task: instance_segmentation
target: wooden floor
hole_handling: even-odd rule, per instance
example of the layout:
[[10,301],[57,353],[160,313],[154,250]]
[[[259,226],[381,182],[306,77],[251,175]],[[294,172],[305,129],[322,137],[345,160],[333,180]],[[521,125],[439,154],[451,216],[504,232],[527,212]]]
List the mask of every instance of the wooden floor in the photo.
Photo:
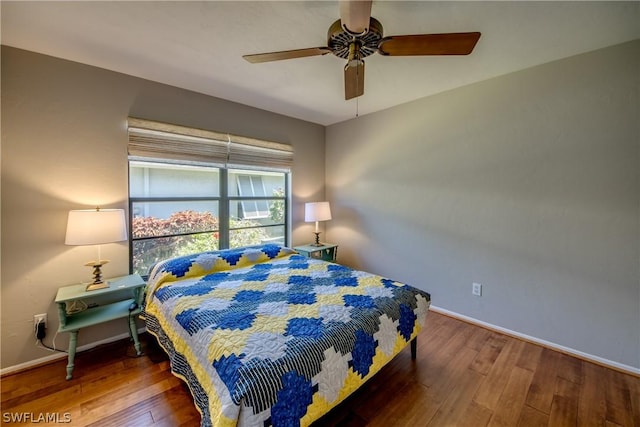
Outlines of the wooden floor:
[[[352,396],[319,421],[314,426],[556,426],[640,426],[640,379],[435,313],[429,312],[426,328],[418,338],[418,356],[415,362],[411,360],[408,348]],[[135,358],[130,343],[123,341],[78,354],[73,379],[65,382],[65,360],[21,373],[2,377],[2,423],[11,415],[28,412],[34,417],[53,414],[63,421],[66,413],[71,420],[69,426],[199,426],[200,416],[184,383],[170,374],[167,360],[149,336],[142,334],[145,356]]]

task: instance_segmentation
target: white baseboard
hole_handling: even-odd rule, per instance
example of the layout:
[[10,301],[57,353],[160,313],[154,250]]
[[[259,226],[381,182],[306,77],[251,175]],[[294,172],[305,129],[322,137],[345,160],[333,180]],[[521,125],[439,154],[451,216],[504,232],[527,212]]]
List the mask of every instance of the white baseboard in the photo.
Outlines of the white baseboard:
[[640,376],[640,369],[586,353],[551,342],[517,332],[463,315],[450,311],[446,309],[431,305],[429,310],[455,318],[492,330],[546,347],[564,353],[601,365],[623,372],[636,376]]
[[[53,354],[16,365],[0,369],[0,376],[6,375],[32,368],[38,366],[62,359],[66,359],[68,354],[59,352],[41,347],[44,350],[53,352]],[[123,333],[118,335],[94,342],[77,347],[76,352],[82,352],[96,347],[100,345],[109,343],[124,339],[129,337],[129,333]],[[138,333],[146,332],[146,328],[138,328]],[[60,350],[66,351],[66,348],[60,348]]]

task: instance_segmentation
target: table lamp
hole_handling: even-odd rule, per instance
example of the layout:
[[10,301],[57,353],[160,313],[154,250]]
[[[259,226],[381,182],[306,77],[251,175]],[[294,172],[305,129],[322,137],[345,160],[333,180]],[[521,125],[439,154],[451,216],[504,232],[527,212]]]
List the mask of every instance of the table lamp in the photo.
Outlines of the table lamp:
[[323,221],[332,220],[329,202],[323,201],[325,202],[311,202],[305,204],[305,222],[315,222],[315,242],[312,246],[323,246],[319,241],[318,221]]
[[124,210],[122,209],[100,209],[98,206],[96,209],[86,210],[69,210],[65,242],[66,245],[96,245],[98,249],[98,257],[96,261],[90,261],[84,265],[93,267],[93,281],[87,286],[86,291],[101,289],[109,286],[102,281],[101,267],[110,260],[102,260],[100,254],[100,245],[102,244],[118,242],[127,240],[127,233]]

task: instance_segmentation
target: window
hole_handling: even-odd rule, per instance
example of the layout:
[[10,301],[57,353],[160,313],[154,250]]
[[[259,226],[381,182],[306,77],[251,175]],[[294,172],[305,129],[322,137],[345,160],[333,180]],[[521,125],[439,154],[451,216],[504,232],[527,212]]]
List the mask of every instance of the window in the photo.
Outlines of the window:
[[[251,197],[260,196],[264,197],[266,194],[264,185],[261,176],[249,175],[237,175],[238,188],[239,196],[249,196]],[[239,202],[239,206],[240,216],[245,219],[258,218],[266,218],[268,215],[268,205],[266,201],[262,200],[245,200]]]
[[[219,151],[222,145],[230,146],[230,142],[217,139],[212,143],[201,135],[194,137],[153,129],[152,139],[145,129],[133,128],[131,118],[129,124],[129,183],[131,271],[146,276],[153,265],[163,259],[197,252],[272,242],[289,244],[289,171],[285,168],[273,168],[273,162],[265,161],[268,166],[260,168],[256,164],[266,152],[253,153],[245,138],[242,153],[248,164],[244,167],[221,164],[213,161],[219,157],[206,157],[211,153],[206,144]],[[180,138],[188,139],[188,143],[181,147]],[[156,122],[142,121],[148,126]],[[208,161],[194,161],[194,158]]]

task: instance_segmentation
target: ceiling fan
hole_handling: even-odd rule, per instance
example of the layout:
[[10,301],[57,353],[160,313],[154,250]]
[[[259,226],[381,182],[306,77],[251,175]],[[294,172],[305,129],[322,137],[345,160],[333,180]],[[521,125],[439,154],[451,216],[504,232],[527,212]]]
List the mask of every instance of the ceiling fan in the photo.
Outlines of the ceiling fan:
[[258,63],[322,55],[331,53],[348,61],[344,68],[345,96],[346,101],[364,94],[364,58],[377,52],[384,56],[460,55],[467,55],[472,52],[481,34],[477,32],[389,36],[383,38],[383,28],[380,22],[371,16],[372,0],[340,0],[340,18],[328,28],[328,46],[255,54],[243,55],[244,59],[252,63]]

